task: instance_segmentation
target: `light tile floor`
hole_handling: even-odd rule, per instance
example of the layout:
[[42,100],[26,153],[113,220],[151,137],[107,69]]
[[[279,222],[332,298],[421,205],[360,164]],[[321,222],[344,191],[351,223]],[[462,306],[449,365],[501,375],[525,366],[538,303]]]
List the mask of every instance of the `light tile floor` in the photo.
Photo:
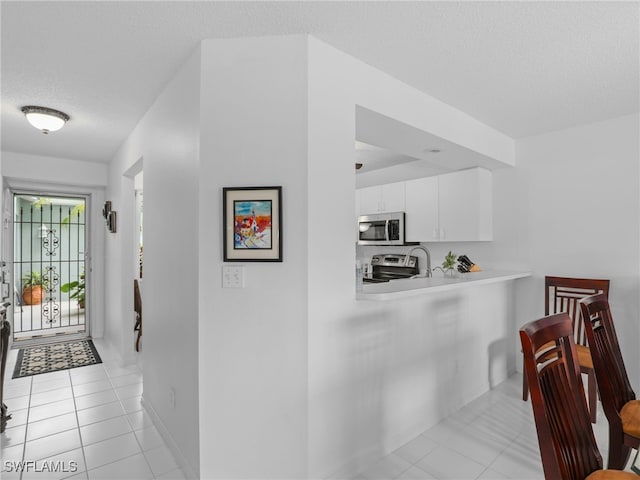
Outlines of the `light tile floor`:
[[[102,343],[96,339],[96,345],[104,363],[97,365],[19,379],[11,379],[17,351],[10,352],[5,383],[5,401],[9,406],[12,416],[6,432],[1,436],[2,479],[132,479],[184,479],[183,475],[165,444],[141,405],[142,375],[138,366],[121,368]],[[521,401],[522,376],[515,375],[509,379],[361,472],[352,480],[416,480],[420,479],[459,480],[496,480],[500,479],[539,480],[544,478],[541,465],[535,427],[530,402]],[[608,446],[606,419],[599,404],[598,421],[593,428],[606,464]],[[14,461],[36,461],[21,475],[6,468]],[[41,471],[46,462],[50,468],[58,467],[68,471],[50,473]]]
[[[97,365],[15,379],[11,379],[18,350],[13,350],[9,353],[5,380],[4,397],[12,417],[1,437],[2,480],[59,479],[184,479],[183,475],[163,440],[140,403],[142,392],[142,373],[137,365],[124,368],[119,366],[115,358],[99,340],[93,340],[104,362]],[[18,473],[20,461],[33,463],[23,464],[22,473]]]
[[[364,470],[351,480],[379,480],[398,479],[405,480],[434,479],[469,480],[473,479],[492,480],[502,479],[533,480],[544,479],[539,452],[537,435],[530,402],[523,402],[521,398],[522,375],[514,375],[506,381],[467,405],[454,414]],[[608,423],[598,402],[597,422],[593,427],[605,465],[608,453]],[[629,464],[633,461],[636,452],[632,452]]]

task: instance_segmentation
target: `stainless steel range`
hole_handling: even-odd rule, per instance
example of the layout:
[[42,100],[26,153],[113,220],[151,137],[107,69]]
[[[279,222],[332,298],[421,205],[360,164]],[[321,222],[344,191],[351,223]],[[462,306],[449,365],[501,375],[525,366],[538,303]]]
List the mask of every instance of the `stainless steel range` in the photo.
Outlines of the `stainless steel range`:
[[406,255],[400,254],[378,254],[372,256],[370,275],[364,277],[363,281],[367,283],[374,283],[387,282],[394,279],[409,278],[415,275],[419,274],[418,258],[414,256],[410,256],[406,266],[405,263]]

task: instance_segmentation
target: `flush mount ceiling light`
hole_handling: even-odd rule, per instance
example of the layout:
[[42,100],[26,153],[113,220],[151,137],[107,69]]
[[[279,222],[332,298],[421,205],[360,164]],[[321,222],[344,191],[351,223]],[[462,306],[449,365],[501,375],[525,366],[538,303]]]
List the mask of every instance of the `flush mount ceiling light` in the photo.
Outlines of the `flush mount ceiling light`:
[[26,106],[21,108],[22,111],[31,125],[40,130],[45,134],[61,129],[70,117],[63,112],[46,107],[36,106]]

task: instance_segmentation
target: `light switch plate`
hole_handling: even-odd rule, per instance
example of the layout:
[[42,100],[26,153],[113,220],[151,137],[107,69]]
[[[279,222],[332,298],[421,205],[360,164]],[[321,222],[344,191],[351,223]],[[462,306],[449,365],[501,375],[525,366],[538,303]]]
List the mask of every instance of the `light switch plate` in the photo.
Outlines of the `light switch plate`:
[[244,266],[230,265],[223,265],[222,270],[222,288],[244,288]]

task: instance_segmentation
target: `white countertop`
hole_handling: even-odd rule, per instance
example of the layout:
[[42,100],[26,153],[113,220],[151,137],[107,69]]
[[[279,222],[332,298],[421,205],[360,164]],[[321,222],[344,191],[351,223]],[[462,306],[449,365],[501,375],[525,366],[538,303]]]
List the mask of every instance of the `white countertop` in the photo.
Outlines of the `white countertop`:
[[490,270],[460,274],[455,278],[437,276],[430,278],[400,279],[382,283],[364,283],[361,291],[357,291],[356,300],[391,300],[410,296],[448,291],[468,287],[528,277],[532,273],[525,271]]

